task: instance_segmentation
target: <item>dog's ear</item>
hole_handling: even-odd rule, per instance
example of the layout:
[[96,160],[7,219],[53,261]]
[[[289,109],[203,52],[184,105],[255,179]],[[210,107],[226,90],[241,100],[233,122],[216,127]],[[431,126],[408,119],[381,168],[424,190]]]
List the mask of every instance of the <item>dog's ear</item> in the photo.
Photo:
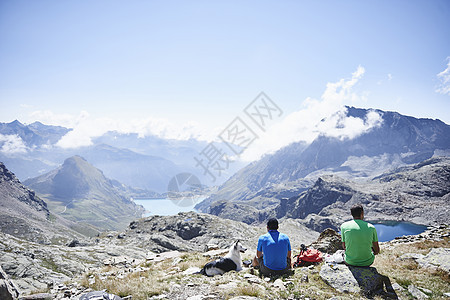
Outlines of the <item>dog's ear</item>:
[[234,244],[235,249],[236,248],[238,244],[240,241],[241,240],[237,240]]

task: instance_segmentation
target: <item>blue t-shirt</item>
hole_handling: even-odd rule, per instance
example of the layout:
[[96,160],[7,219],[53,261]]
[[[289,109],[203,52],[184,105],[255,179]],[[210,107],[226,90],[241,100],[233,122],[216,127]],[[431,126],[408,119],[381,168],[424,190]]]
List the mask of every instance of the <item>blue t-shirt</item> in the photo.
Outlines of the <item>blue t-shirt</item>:
[[284,270],[287,266],[287,257],[288,251],[291,251],[291,247],[290,242],[288,236],[275,230],[270,230],[268,233],[260,236],[258,242],[257,250],[263,253],[263,261],[265,266],[272,270]]

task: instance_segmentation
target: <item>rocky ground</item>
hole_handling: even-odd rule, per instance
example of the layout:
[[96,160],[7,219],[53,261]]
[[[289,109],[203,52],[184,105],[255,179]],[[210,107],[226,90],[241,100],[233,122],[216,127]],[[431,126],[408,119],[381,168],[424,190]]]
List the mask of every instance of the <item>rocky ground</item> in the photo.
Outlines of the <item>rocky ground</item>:
[[[228,220],[231,223],[221,223],[220,219],[213,216],[191,213],[181,213],[174,217],[153,217],[132,222],[126,232],[113,232],[86,243],[74,241],[69,245],[43,245],[24,241],[6,234],[0,236],[0,261],[6,277],[0,284],[0,289],[9,283],[10,289],[18,289],[23,299],[78,299],[84,293],[94,290],[105,290],[128,299],[322,299],[357,299],[364,295],[377,298],[393,296],[393,293],[402,299],[414,298],[421,299],[446,299],[445,293],[450,293],[450,259],[449,228],[445,226],[431,228],[426,232],[416,236],[405,237],[381,244],[382,253],[377,258],[369,274],[355,274],[345,266],[325,263],[296,269],[294,275],[286,278],[260,278],[257,270],[246,268],[240,272],[230,272],[222,276],[210,277],[195,274],[205,263],[226,252],[226,248],[233,239],[228,233],[240,237],[249,249],[242,259],[249,259],[254,255],[255,237],[248,234],[259,234],[263,229]],[[339,235],[332,230],[324,231],[316,242],[317,234],[308,238],[305,231],[301,239],[294,233],[303,230],[293,219],[280,224],[280,230],[292,236],[292,244],[296,252],[301,241],[308,244],[314,241],[313,246],[325,252],[334,253],[340,246]],[[386,287],[381,291],[377,285],[369,286],[373,291],[372,296],[357,278],[376,277],[368,282],[381,282],[386,276],[394,288],[389,291]],[[156,224],[161,224],[165,230],[151,229]],[[162,235],[169,244],[155,240]],[[169,245],[178,249],[164,248]]]

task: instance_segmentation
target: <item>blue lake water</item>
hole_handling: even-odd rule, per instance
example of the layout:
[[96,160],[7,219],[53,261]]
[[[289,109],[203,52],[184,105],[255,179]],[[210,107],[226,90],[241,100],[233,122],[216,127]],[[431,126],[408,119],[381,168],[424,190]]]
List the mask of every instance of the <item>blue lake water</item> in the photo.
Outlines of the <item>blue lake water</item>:
[[427,229],[427,226],[415,224],[407,222],[384,221],[382,222],[369,222],[374,225],[377,231],[379,241],[382,242],[393,240],[397,237],[407,235],[414,235],[419,234],[423,232]]
[[135,203],[144,207],[146,211],[144,215],[145,217],[153,215],[159,215],[164,216],[171,215],[175,215],[180,212],[195,211],[194,206],[199,203],[205,199],[205,197],[198,197],[196,198],[188,198],[180,200],[168,199],[169,198],[147,199],[132,199]]

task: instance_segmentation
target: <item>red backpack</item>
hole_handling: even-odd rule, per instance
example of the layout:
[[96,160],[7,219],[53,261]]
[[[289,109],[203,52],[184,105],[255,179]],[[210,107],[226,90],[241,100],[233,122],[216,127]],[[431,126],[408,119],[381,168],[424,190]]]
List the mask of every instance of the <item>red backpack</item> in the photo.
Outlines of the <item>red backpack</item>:
[[322,261],[322,254],[319,250],[311,248],[307,249],[305,245],[303,243],[301,246],[300,254],[294,256],[294,262],[293,267],[299,267],[308,266]]

